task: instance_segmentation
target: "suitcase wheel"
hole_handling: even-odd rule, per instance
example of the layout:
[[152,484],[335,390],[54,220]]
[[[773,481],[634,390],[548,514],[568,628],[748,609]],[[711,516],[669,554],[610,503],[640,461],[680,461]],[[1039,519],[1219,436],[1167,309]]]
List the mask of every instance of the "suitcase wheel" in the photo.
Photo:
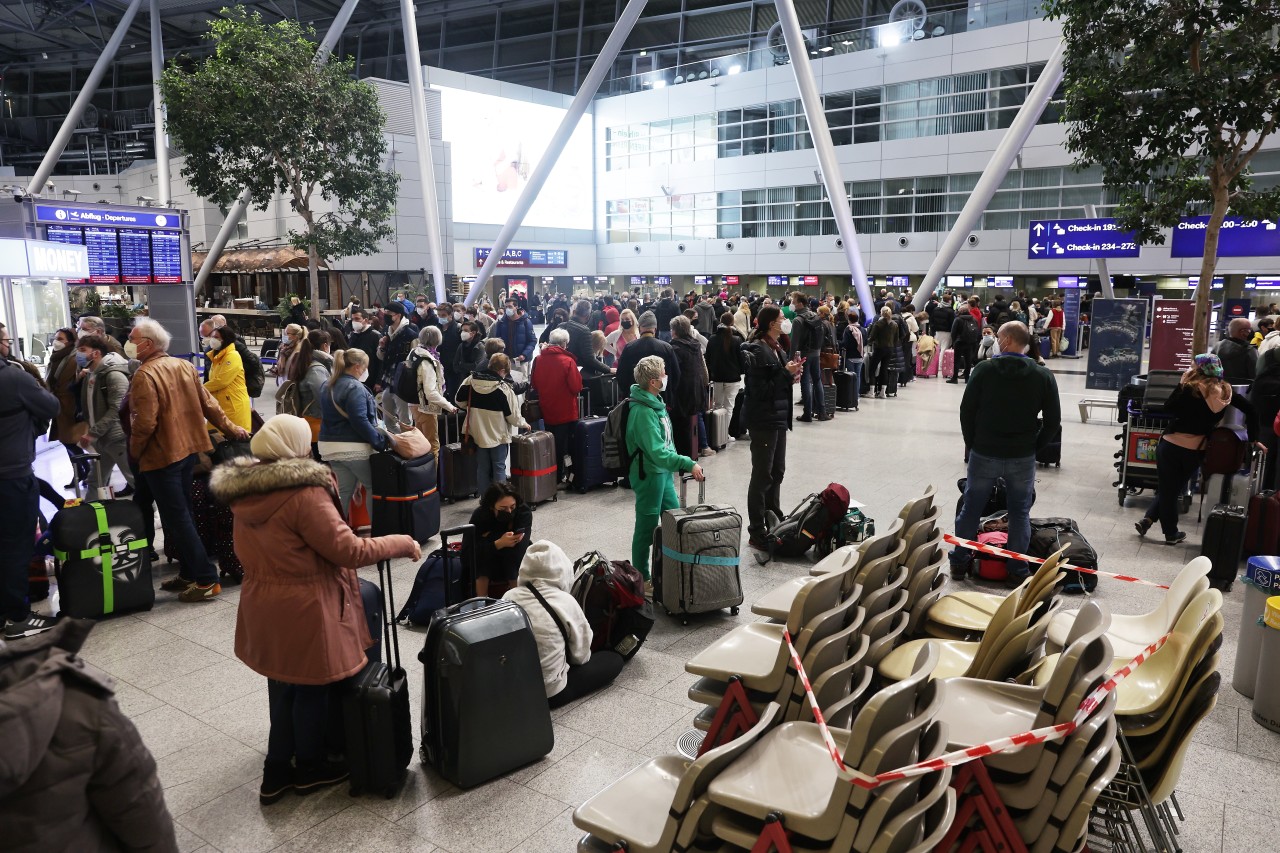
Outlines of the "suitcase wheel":
[[688,618],[686,617],[682,617],[681,622],[682,626],[688,626],[689,622]]
[[731,615],[735,616],[739,615],[740,608],[737,606],[733,606],[730,610]]
[[1118,489],[1118,502],[1120,507],[1124,507],[1127,494],[1127,489],[1122,487]]

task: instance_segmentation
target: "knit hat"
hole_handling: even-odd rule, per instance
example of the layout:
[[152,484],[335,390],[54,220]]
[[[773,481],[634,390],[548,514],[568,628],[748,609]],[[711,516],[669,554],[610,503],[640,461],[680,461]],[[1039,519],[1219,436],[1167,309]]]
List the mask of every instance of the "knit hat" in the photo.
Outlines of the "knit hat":
[[385,311],[398,314],[403,316],[406,313],[403,304],[396,300],[391,300],[385,308]]
[[253,455],[263,461],[309,457],[311,450],[311,428],[304,419],[290,415],[276,415],[266,422],[264,426],[251,439],[250,448]]
[[1223,376],[1223,367],[1219,356],[1211,352],[1197,355],[1193,358],[1196,367],[1199,371],[1207,376],[1219,378]]
[[535,581],[547,582],[560,589],[568,590],[573,577],[573,563],[558,545],[548,540],[539,540],[530,545],[522,559],[519,570],[518,583],[525,584]]

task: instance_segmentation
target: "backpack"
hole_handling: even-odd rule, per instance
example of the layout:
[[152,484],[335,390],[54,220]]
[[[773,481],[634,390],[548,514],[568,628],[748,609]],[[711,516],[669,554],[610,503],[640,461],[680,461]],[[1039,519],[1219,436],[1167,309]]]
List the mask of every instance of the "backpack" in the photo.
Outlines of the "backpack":
[[828,538],[833,527],[843,519],[849,508],[849,493],[841,484],[831,483],[822,493],[810,495],[788,515],[776,523],[766,534],[771,556],[793,557],[802,555],[819,540]]
[[592,631],[592,652],[610,648],[628,660],[643,644],[654,622],[653,604],[645,598],[643,577],[628,561],[609,561],[599,552],[589,552],[574,563],[575,579],[569,591],[582,608]]
[[394,394],[401,399],[416,405],[419,401],[418,368],[425,359],[411,352],[401,366],[408,369],[398,370],[395,375]]
[[[450,601],[459,601],[466,597],[461,589],[464,582],[461,553],[462,542],[448,543],[447,549],[441,548],[432,552],[421,565],[417,573],[408,599],[395,618],[396,623],[405,623],[411,626],[427,626],[435,612],[447,606]],[[454,594],[449,594],[448,586],[455,587]]]
[[[977,575],[983,579],[996,581],[1003,580],[1008,576],[1006,558],[984,554],[978,554],[978,560]],[[980,543],[1002,548],[1007,544],[1008,538],[1007,530],[996,530],[978,534],[977,541]]]
[[300,394],[300,389],[297,383],[292,380],[284,380],[277,389],[275,396],[277,415],[286,415],[301,416],[302,408]]
[[241,357],[248,396],[255,398],[260,397],[265,385],[265,373],[259,356],[247,348],[241,341],[237,340],[235,344],[236,350]]
[[[627,447],[626,438],[629,415],[630,404],[640,402],[629,396],[608,412],[602,440],[602,463],[608,475],[617,478],[629,476],[632,454]],[[642,467],[639,475],[644,476]]]

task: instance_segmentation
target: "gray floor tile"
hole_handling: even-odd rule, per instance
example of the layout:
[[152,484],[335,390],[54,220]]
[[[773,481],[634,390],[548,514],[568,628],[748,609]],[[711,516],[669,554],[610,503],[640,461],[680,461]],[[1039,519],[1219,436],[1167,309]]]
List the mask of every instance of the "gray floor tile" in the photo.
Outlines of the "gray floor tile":
[[639,748],[683,716],[687,709],[683,707],[615,686],[589,699],[559,719],[560,724],[631,749]]
[[[339,812],[353,807],[344,783],[303,797],[289,795],[270,806],[261,806],[258,801],[259,780],[254,779],[181,816],[180,822],[224,853],[259,853],[273,849],[327,820]],[[372,820],[382,823],[390,832],[394,827],[369,814]],[[226,819],[231,814],[237,815],[235,820]]]
[[132,717],[132,721],[152,754],[157,760],[186,748],[203,738],[216,733],[215,730],[196,719],[169,705],[161,705],[153,709]]
[[431,800],[399,821],[398,825],[412,830],[438,846],[454,853],[473,850],[477,853],[505,853],[528,838],[540,828],[564,811],[567,804],[510,781],[499,780],[467,791],[450,790]]
[[205,669],[166,682],[148,691],[154,696],[193,715],[197,715],[264,688],[267,680],[250,670],[240,662],[224,659]]
[[528,838],[514,848],[511,853],[567,853],[576,849],[577,842],[585,833],[572,824],[572,809],[567,809]]
[[258,751],[265,753],[270,726],[267,690],[265,682],[260,689],[219,706],[195,715],[203,723]]
[[[563,725],[554,725],[554,746],[551,752],[539,760],[509,773],[503,778],[524,784],[543,773],[572,754],[580,747],[591,740],[591,736],[574,730]],[[547,792],[554,796],[556,792]]]
[[[196,740],[192,745],[157,760],[159,776],[170,812],[177,817],[261,776],[264,755],[225,735],[215,733]],[[204,836],[196,828],[190,827],[199,835]]]
[[389,799],[371,794],[362,796],[359,800],[360,805],[369,812],[387,821],[395,822],[437,796],[454,787],[437,773],[433,768],[423,765],[416,754],[411,760],[405,780],[398,794],[393,798]]
[[361,805],[353,805],[314,826],[275,849],[284,853],[313,853],[319,851],[339,853],[369,850],[384,851],[388,853],[430,853],[434,848],[421,837],[374,814]]
[[528,787],[575,806],[579,805],[593,795],[643,762],[645,756],[597,738],[584,743],[555,765],[525,782]]
[[227,660],[222,655],[196,643],[171,635],[168,642],[128,656],[118,656],[99,666],[115,677],[143,689],[149,689]]

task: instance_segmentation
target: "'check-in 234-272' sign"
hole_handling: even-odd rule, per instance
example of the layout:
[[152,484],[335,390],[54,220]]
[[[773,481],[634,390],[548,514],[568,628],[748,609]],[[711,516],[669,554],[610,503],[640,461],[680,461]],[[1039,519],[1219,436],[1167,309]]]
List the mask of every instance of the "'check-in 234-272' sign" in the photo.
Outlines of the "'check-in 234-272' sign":
[[1135,232],[1120,231],[1114,219],[1106,218],[1038,221],[1032,221],[1029,227],[1028,258],[1042,260],[1112,258],[1135,258],[1139,256],[1140,247],[1137,241]]

